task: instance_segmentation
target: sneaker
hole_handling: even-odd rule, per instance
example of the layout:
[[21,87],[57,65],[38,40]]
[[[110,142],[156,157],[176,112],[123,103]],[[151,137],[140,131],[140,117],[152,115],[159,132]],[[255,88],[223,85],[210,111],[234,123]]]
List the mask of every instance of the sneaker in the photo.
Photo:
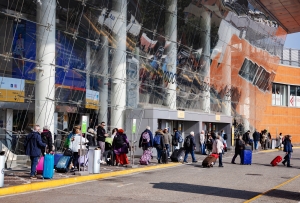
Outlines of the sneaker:
[[219,165],[219,167],[225,167],[223,165]]
[[199,161],[195,160],[197,161],[192,161],[193,163],[197,163]]
[[235,162],[231,162],[233,164],[237,164]]
[[35,176],[30,176],[30,179],[37,179],[37,176],[33,175]]
[[188,162],[187,161],[183,161],[183,163],[188,164]]
[[282,163],[285,167],[285,163],[283,162]]
[[289,166],[286,167],[293,167],[289,165]]

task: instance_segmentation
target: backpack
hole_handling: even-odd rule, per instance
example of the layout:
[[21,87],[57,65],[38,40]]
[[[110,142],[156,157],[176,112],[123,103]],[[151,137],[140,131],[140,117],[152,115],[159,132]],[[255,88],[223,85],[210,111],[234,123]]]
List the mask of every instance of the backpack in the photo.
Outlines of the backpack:
[[150,140],[150,136],[148,132],[146,130],[142,135],[142,144],[148,144]]
[[155,135],[153,142],[154,146],[160,146],[161,144],[161,136],[157,134],[158,135]]
[[222,135],[224,136],[224,140],[227,140],[228,139],[227,134]]
[[178,133],[178,142],[181,143],[184,141],[180,133]]
[[119,135],[115,137],[115,143],[114,143],[117,149],[122,147],[124,144],[124,140],[122,135]]
[[191,141],[190,136],[187,136],[184,140],[184,148],[187,149],[191,147]]

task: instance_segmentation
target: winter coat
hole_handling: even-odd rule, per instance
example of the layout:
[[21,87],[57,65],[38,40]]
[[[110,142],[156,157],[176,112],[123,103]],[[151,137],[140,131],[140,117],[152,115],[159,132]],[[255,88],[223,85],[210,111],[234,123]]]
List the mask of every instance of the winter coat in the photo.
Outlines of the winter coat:
[[204,144],[205,139],[205,135],[200,133],[200,139],[199,140],[200,144]]
[[196,146],[195,137],[191,135],[188,135],[188,136],[190,139],[190,147],[186,150],[194,150],[194,149]]
[[255,141],[259,141],[260,139],[260,132],[259,134],[256,130],[253,134],[253,140]]
[[235,153],[237,154],[241,153],[242,149],[243,149],[245,144],[243,140],[237,139],[236,138],[235,145]]
[[142,143],[143,139],[142,136],[144,132],[148,132],[148,133],[150,137],[150,141],[148,142],[146,147],[153,147],[153,135],[151,131],[147,129],[141,134],[139,142],[139,146],[140,148],[144,146],[142,145],[146,145]]
[[[129,147],[129,142],[127,137],[126,134],[123,134],[117,133],[115,137],[114,138],[112,145],[113,150],[114,148],[114,153],[118,155],[122,154],[126,154],[128,153],[128,149],[130,146]],[[120,148],[119,149],[116,145],[116,141],[117,137],[121,137],[120,136],[123,138],[124,142],[123,146]]]
[[105,138],[107,138],[105,136],[106,132],[104,128],[101,126],[100,125],[97,129],[97,141],[100,141],[105,142]]
[[170,133],[165,133],[163,134],[164,144],[170,144],[171,142],[171,137]]
[[212,153],[216,153],[219,154],[223,152],[223,150],[224,146],[222,141],[218,139],[216,139],[213,144],[213,146]]
[[283,151],[286,152],[291,153],[289,152],[293,152],[293,148],[292,150],[293,145],[291,144],[291,140],[289,138],[285,138],[284,143],[284,147]]
[[[46,144],[47,145],[47,149],[50,151],[52,151],[52,135],[50,131],[48,130],[44,130],[41,134],[41,136],[42,142]],[[42,151],[44,151],[43,149]]]
[[42,142],[42,140],[40,134],[37,132],[33,132],[29,134],[26,137],[24,142],[25,154],[29,156],[33,156],[37,157],[41,155],[41,148],[45,148],[46,146],[46,144]]
[[160,145],[157,146],[153,146],[156,148],[161,149],[165,148],[165,142],[164,144],[163,134],[157,131],[156,132],[155,136],[160,136]]
[[[88,139],[87,139],[83,137],[81,139],[81,135],[75,134],[72,138],[71,136],[70,149],[74,152],[78,152],[78,151],[80,148],[81,145],[81,149],[86,149],[86,145],[84,144],[89,142]],[[72,140],[73,138],[73,142]]]
[[177,130],[173,136],[172,137],[172,144],[173,146],[177,146],[179,141],[180,131]]

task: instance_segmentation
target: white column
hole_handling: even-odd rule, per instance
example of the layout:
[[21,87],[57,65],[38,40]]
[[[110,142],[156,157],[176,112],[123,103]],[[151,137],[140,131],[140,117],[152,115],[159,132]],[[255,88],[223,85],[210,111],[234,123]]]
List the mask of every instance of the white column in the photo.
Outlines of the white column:
[[101,76],[99,92],[99,96],[100,112],[98,118],[98,123],[103,122],[107,123],[108,103],[108,40],[107,36],[101,36],[102,48],[100,53],[101,55],[101,69],[100,67],[101,72],[99,72],[105,76]]
[[111,128],[125,128],[124,120],[125,116],[124,116],[126,104],[126,29],[127,7],[127,0],[113,0],[113,10],[120,12],[117,23],[121,23],[120,28],[117,34],[114,34],[114,37],[117,42],[116,44],[117,46],[113,56],[113,60],[111,72],[112,81],[111,84]]
[[5,129],[8,130],[8,133],[11,134],[13,133],[11,132],[13,129],[13,109],[6,109],[6,124]]
[[90,89],[90,76],[89,72],[90,74],[91,60],[91,51],[90,46],[87,42],[86,49],[86,73],[87,71],[86,78],[86,89]]
[[201,43],[203,47],[202,53],[204,58],[203,66],[201,69],[200,73],[202,76],[202,80],[208,84],[209,84],[209,86],[208,91],[207,91],[203,93],[203,97],[201,107],[205,112],[210,113],[210,41],[211,23],[211,19],[210,12],[203,9],[201,14],[202,18],[202,24],[201,28],[203,32],[202,31],[201,39]]
[[[167,67],[167,71],[173,74],[176,74],[176,66],[177,44],[177,0],[167,0],[166,5],[168,12],[166,12],[165,29],[166,40],[171,42],[167,50],[168,63]],[[176,86],[175,79],[172,84],[172,82],[168,84],[167,89],[166,105],[171,109],[175,109],[176,111]]]
[[55,105],[54,101],[55,97],[55,67],[49,64],[55,64],[55,49],[56,9],[56,0],[47,0],[37,4],[36,45],[36,60],[40,62],[40,64],[37,64],[35,94],[35,123],[42,127],[46,125],[50,126],[50,130],[53,136],[54,128],[54,115]]

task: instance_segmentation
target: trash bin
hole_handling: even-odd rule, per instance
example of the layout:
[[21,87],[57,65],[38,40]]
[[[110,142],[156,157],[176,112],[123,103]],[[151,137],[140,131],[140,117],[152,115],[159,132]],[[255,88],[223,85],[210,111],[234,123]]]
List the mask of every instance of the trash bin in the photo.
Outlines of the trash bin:
[[1,151],[0,154],[0,187],[3,187],[4,185],[4,176],[5,160],[5,151]]
[[101,150],[96,147],[91,147],[89,148],[88,157],[88,172],[91,174],[95,174],[100,173],[100,164]]
[[275,149],[276,147],[276,142],[277,144],[276,139],[272,139],[271,142],[271,149]]

